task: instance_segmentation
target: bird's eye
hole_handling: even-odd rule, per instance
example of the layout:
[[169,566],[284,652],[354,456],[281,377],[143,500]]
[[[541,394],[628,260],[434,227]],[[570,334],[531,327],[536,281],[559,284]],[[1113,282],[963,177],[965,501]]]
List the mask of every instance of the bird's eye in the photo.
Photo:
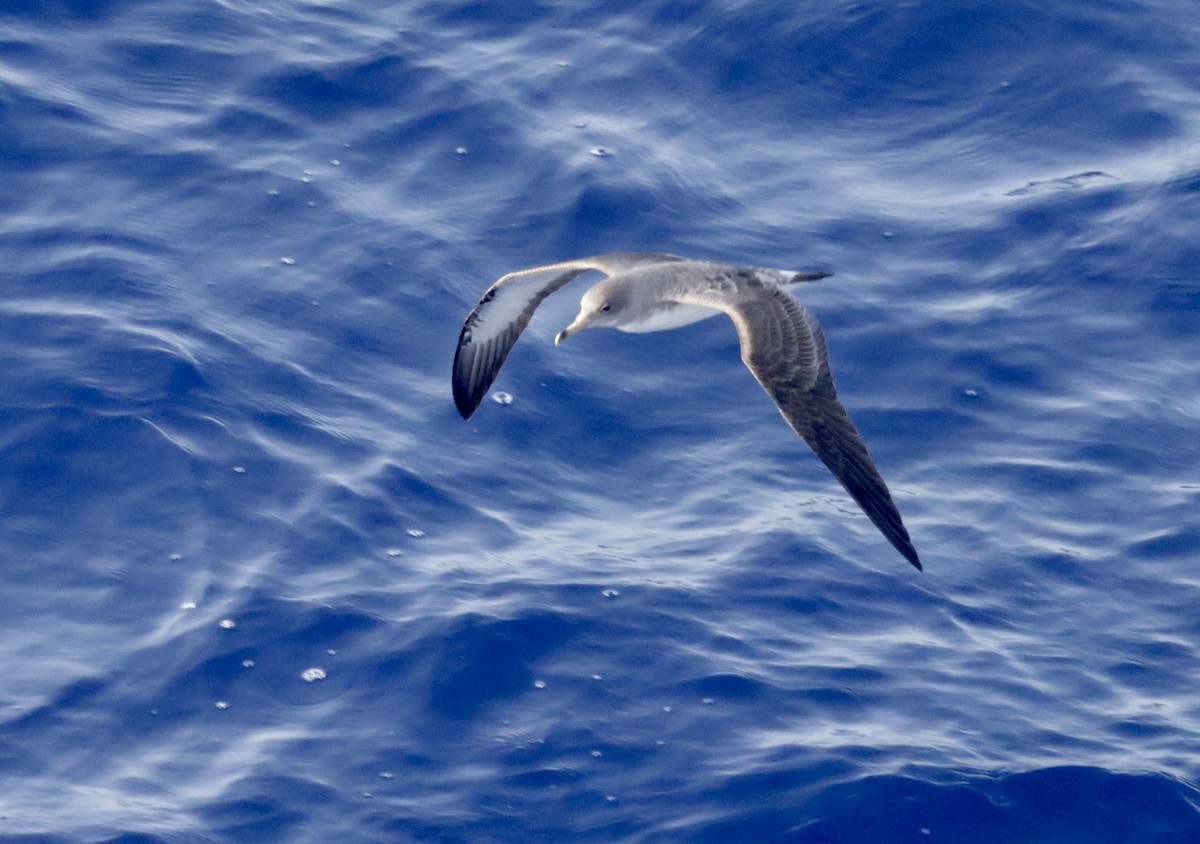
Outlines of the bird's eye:
[[607,312],[611,310],[611,304],[606,304],[602,306],[601,310],[605,312]]

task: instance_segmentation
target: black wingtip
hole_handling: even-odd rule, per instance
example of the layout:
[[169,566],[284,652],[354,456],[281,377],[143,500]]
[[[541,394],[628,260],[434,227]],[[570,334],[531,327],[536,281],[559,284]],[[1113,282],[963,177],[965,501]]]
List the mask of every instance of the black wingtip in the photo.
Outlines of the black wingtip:
[[478,400],[473,401],[468,391],[456,377],[453,383],[453,395],[456,408],[464,420],[470,419],[480,403]]
[[460,335],[459,343],[456,349],[451,368],[451,383],[454,402],[457,409],[464,420],[469,419],[481,404],[483,396],[486,392],[486,386],[481,393],[472,388],[472,384],[464,358],[464,350],[467,346],[464,336]]
[[[916,550],[908,536],[907,532],[901,523],[897,536],[885,530],[885,535],[891,543],[911,565],[919,571],[924,572],[923,566]],[[897,520],[900,517],[896,512]]]
[[459,368],[459,355],[456,354],[451,378],[453,397],[456,408],[464,420],[469,419],[478,407],[480,401],[472,399],[468,385],[460,375]]

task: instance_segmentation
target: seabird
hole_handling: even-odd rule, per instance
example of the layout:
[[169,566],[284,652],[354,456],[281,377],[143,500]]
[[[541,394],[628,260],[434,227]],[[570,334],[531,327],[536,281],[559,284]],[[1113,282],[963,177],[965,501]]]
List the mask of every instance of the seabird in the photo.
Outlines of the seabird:
[[835,390],[830,371],[825,337],[814,315],[791,296],[786,287],[827,277],[830,273],[785,271],[698,261],[659,253],[617,253],[552,264],[505,274],[491,286],[465,320],[454,359],[452,381],[455,404],[465,420],[474,413],[537,307],[545,298],[585,272],[598,271],[607,277],[585,292],[578,317],[554,337],[556,345],[587,327],[609,327],[628,332],[650,332],[679,327],[725,312],[732,320],[738,333],[742,360],[778,407],[785,420],[815,452],[893,546],[919,571],[923,567],[888,489]]

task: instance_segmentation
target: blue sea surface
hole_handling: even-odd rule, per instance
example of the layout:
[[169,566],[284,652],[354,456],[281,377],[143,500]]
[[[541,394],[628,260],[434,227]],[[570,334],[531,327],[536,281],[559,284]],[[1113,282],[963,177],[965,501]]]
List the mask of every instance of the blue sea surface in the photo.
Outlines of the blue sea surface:
[[[937,0],[802,3],[759,0],[325,2],[8,0],[0,11],[0,842],[803,842],[807,844],[1192,844],[1200,839],[1200,19],[1194,0]],[[823,321],[838,389],[890,486],[926,568],[922,575],[901,559],[784,421],[739,360],[737,335],[725,317],[654,335],[593,330],[554,347],[587,284],[576,282],[541,306],[478,413],[464,423],[451,400],[449,370],[463,319],[492,280],[511,270],[601,253],[646,250],[756,266],[835,271],[795,292]]]

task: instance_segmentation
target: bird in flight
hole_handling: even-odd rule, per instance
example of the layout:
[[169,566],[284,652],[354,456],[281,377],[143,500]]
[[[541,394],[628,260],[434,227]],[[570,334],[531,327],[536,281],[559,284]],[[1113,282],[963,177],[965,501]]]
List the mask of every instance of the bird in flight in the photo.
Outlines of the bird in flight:
[[825,337],[814,315],[790,295],[788,286],[827,277],[829,273],[807,273],[721,264],[656,253],[614,253],[521,270],[501,276],[486,292],[464,322],[454,360],[452,382],[455,403],[464,420],[474,413],[540,302],[577,277],[592,270],[607,276],[583,294],[579,315],[554,338],[556,344],[588,327],[609,327],[637,333],[672,329],[723,313],[729,316],[737,330],[743,362],[775,403],[786,421],[819,457],[888,540],[919,571],[922,565],[887,487],[836,392],[829,367]]

